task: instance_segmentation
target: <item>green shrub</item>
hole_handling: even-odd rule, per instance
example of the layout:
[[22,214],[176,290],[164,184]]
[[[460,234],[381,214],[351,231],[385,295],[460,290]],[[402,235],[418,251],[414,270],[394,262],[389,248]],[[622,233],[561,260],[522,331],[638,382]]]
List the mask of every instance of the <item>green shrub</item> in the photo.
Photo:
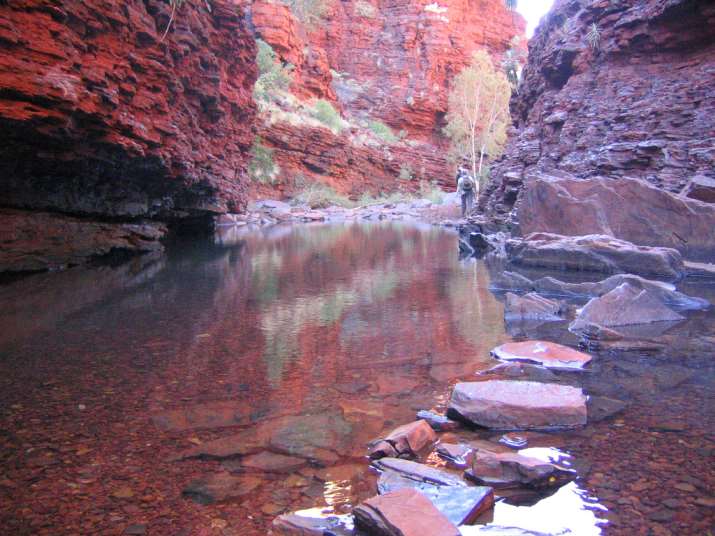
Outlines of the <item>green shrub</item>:
[[251,150],[251,159],[249,163],[249,175],[254,180],[266,184],[275,184],[280,169],[273,159],[274,150],[263,145],[261,138],[257,136],[254,140]]
[[321,99],[314,101],[312,109],[312,115],[318,120],[335,132],[340,132],[344,126],[343,121],[340,115],[328,101]]
[[368,2],[364,0],[357,0],[354,8],[357,15],[367,18],[374,18],[376,14],[376,9],[373,5]]
[[369,120],[368,123],[368,128],[377,136],[384,141],[390,143],[394,143],[399,140],[390,127],[383,123],[379,121],[375,120]]
[[600,48],[601,33],[597,25],[593,23],[590,28],[586,36],[588,44],[592,51],[597,52]]
[[431,183],[427,183],[425,180],[420,183],[420,197],[427,199],[434,204],[442,204],[445,196],[445,192],[439,188],[436,184]]
[[276,91],[286,91],[290,88],[291,79],[292,65],[288,64],[284,66],[280,61],[270,45],[261,39],[257,39],[257,52],[256,61],[258,68],[259,76],[254,87],[254,97],[258,100],[269,101],[276,96]]
[[304,26],[310,30],[314,29],[323,23],[330,10],[330,0],[287,0],[287,3],[290,7],[293,14]]
[[409,181],[413,180],[414,176],[411,166],[405,164],[400,165],[400,169],[398,177],[400,180]]
[[319,208],[325,208],[331,206],[341,206],[349,208],[355,205],[348,197],[337,193],[334,189],[327,185],[315,182],[305,184],[305,187],[294,196],[294,201],[300,204],[306,204],[314,209]]

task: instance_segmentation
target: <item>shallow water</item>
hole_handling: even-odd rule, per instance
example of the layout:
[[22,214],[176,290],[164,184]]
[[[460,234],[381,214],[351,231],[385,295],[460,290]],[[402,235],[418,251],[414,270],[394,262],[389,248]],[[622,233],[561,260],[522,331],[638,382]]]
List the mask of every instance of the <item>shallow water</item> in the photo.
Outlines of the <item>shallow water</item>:
[[[444,409],[452,383],[495,365],[488,352],[496,345],[526,334],[575,344],[562,326],[504,327],[502,302],[489,290],[490,272],[484,262],[458,261],[455,233],[417,224],[281,226],[260,230],[225,230],[215,241],[174,246],[164,257],[143,257],[115,267],[99,267],[33,276],[0,287],[0,464],[0,532],[11,534],[120,534],[128,525],[146,525],[146,534],[265,534],[273,517],[282,512],[327,505],[339,513],[375,493],[375,476],[367,468],[365,443],[413,417],[418,409]],[[502,501],[480,522],[522,527],[554,534],[700,534],[713,524],[713,354],[708,345],[715,333],[712,314],[699,314],[666,334],[679,351],[597,353],[592,369],[576,379],[591,394],[621,398],[630,404],[624,413],[575,432],[539,435],[529,447],[557,447],[583,476],[548,497]],[[244,467],[245,458],[172,460],[177,454],[219,438],[242,433],[254,437],[260,448],[310,461],[286,474]],[[222,503],[201,504],[181,495],[188,483],[221,471],[245,478],[245,494]],[[495,433],[464,431],[472,437],[493,438]]]

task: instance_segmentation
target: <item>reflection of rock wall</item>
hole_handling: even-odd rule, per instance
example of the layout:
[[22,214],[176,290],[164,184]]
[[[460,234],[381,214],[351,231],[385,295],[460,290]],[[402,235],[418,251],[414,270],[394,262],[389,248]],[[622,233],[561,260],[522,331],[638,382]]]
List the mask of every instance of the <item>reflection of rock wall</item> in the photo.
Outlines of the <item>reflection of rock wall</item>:
[[172,10],[167,2],[157,0],[118,2],[99,0],[94,2],[43,0],[0,3],[0,124],[0,188],[4,207],[62,212],[96,219],[131,220],[142,218],[172,220],[240,209],[245,201],[246,156],[252,140],[251,127],[256,109],[251,96],[255,75],[255,45],[242,20],[240,9],[232,2],[216,0],[210,15],[201,2],[184,2],[165,41],[159,40]]
[[[558,0],[530,43],[529,62],[524,71],[519,95],[512,100],[512,113],[516,129],[510,139],[504,159],[494,170],[492,182],[481,200],[480,207],[495,215],[509,213],[524,183],[544,172],[564,171],[579,177],[601,176],[642,178],[657,186],[674,192],[679,191],[690,177],[697,174],[715,177],[715,81],[713,74],[715,51],[715,6],[709,0],[650,0],[622,4],[597,1]],[[598,51],[590,48],[586,35],[594,24],[600,33]]]

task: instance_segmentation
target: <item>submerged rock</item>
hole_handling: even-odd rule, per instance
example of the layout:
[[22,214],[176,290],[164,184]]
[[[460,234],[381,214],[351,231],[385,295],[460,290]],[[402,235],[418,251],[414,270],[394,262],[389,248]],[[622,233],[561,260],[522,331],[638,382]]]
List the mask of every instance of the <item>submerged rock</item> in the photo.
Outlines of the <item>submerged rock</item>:
[[579,312],[570,329],[578,331],[590,324],[606,327],[613,327],[662,322],[670,322],[683,320],[685,318],[664,305],[660,299],[649,290],[636,288],[628,283],[624,283],[603,296],[590,300]]
[[306,465],[307,461],[301,458],[273,453],[269,451],[263,451],[259,453],[241,458],[241,465],[248,468],[260,470],[265,472],[286,473],[292,472]]
[[506,321],[523,320],[561,320],[564,309],[561,303],[543,297],[533,292],[531,292],[523,296],[521,296],[511,293],[507,293],[506,298],[504,316]]
[[580,427],[586,423],[586,398],[580,388],[564,385],[522,381],[489,380],[487,381],[458,383],[453,390],[449,408],[451,412],[476,425],[496,429],[518,429],[543,430]]
[[437,439],[437,437],[431,426],[424,420],[418,420],[398,427],[394,430],[386,437],[372,442],[369,446],[368,454],[373,459],[385,457],[406,456],[416,456],[420,451],[432,446]]
[[576,370],[581,369],[591,361],[591,356],[562,345],[545,341],[524,341],[507,343],[493,349],[491,353],[498,359],[506,361],[520,361],[539,364],[547,368]]
[[405,477],[393,471],[384,471],[378,481],[378,493],[384,494],[403,489],[414,489],[424,494],[432,503],[439,510],[456,526],[473,522],[480,515],[494,506],[493,488],[484,486],[442,486],[413,480]]
[[423,419],[431,426],[433,430],[440,432],[452,431],[460,427],[459,423],[443,415],[438,414],[434,412],[425,410],[421,410],[416,415],[417,419]]
[[566,236],[542,232],[529,234],[523,239],[512,239],[507,242],[506,249],[508,259],[511,264],[532,268],[597,272],[613,274],[622,273],[629,273],[673,280],[681,278],[684,273],[682,256],[677,250],[670,248],[640,246],[605,235]]
[[227,501],[241,497],[250,493],[261,485],[262,481],[259,477],[247,475],[234,476],[227,472],[222,472],[194,480],[185,487],[182,494],[198,503],[205,504]]
[[557,487],[576,478],[577,474],[575,471],[561,467],[555,464],[522,455],[514,452],[498,453],[485,450],[479,450],[474,457],[471,468],[465,472],[466,477],[479,483],[495,487],[526,486],[539,489]]
[[424,494],[412,489],[402,489],[369,499],[354,509],[353,513],[357,527],[375,536],[460,536],[459,529],[445,516],[440,512]]

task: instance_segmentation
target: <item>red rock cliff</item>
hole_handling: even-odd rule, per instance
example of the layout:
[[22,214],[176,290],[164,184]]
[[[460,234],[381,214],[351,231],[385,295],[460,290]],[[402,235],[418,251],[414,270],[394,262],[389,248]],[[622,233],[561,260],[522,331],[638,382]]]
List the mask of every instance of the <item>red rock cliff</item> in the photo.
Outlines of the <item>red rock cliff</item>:
[[[254,39],[245,26],[241,9],[231,0],[211,0],[211,14],[202,2],[184,2],[164,42],[160,40],[171,13],[170,4],[158,0],[96,1],[64,0],[18,0],[0,3],[0,185],[3,207],[77,215],[92,219],[135,220],[139,218],[171,220],[210,213],[240,210],[245,200],[245,173],[255,109],[251,94],[256,76]],[[2,227],[3,241],[22,241],[25,235]]]
[[[480,207],[498,220],[509,216],[524,183],[541,174],[565,172],[583,178],[595,176],[640,178],[672,192],[679,192],[693,176],[715,177],[715,4],[707,0],[644,0],[633,2],[558,0],[529,43],[529,63],[524,70],[519,94],[512,99],[512,114],[516,129],[512,135],[503,160],[493,172],[494,179],[480,201]],[[587,33],[595,27],[598,39],[590,44]]]
[[[307,28],[285,4],[270,0],[247,0],[247,9],[257,36],[269,43],[282,60],[295,66],[291,91],[301,99],[319,98],[331,101],[345,116],[355,121],[376,120],[383,122],[408,140],[408,144],[378,144],[377,148],[352,143],[358,132],[335,136],[325,129],[268,126],[259,128],[260,134],[277,152],[277,161],[288,174],[300,173],[331,184],[340,191],[355,194],[363,190],[393,190],[401,166],[410,167],[416,179],[452,184],[452,172],[445,159],[446,142],[442,134],[451,80],[470,60],[475,49],[486,48],[499,60],[513,37],[524,33],[525,23],[521,16],[506,9],[503,0],[366,0],[328,1],[324,20]],[[305,151],[290,148],[308,144]],[[407,187],[415,188],[418,180]]]

